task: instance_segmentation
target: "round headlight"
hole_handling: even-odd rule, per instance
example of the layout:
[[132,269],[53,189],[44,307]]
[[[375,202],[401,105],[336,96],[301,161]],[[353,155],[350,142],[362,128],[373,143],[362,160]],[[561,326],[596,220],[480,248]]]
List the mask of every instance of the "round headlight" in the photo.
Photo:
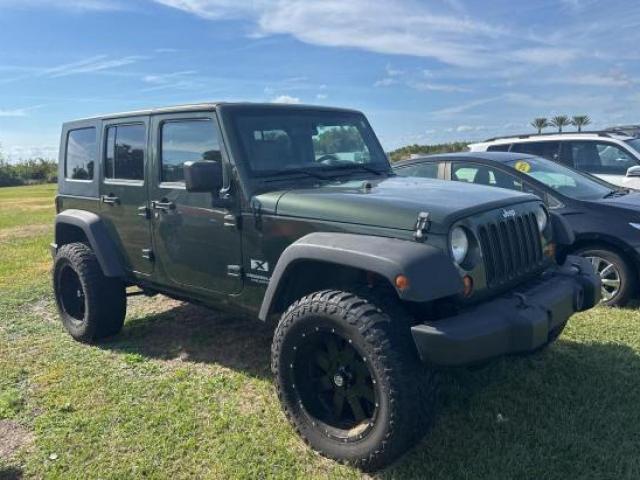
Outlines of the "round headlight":
[[546,212],[542,207],[538,207],[535,213],[538,227],[540,232],[544,231],[547,225],[548,220],[548,216]]
[[451,236],[450,245],[452,255],[454,260],[457,265],[463,262],[468,252],[469,244],[468,238],[463,228],[459,227],[455,227],[451,232]]

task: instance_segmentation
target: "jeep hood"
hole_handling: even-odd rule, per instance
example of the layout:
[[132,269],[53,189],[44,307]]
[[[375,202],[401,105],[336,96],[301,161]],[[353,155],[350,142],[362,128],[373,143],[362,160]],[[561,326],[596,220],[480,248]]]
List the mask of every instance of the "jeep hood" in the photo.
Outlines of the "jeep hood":
[[447,232],[451,224],[459,219],[471,216],[477,213],[539,199],[535,196],[504,189],[457,182],[408,177],[388,177],[390,178],[352,181],[328,184],[317,187],[296,189],[259,195],[255,198],[267,211],[284,216],[365,225],[404,230],[414,230],[419,212],[430,213],[431,232]]

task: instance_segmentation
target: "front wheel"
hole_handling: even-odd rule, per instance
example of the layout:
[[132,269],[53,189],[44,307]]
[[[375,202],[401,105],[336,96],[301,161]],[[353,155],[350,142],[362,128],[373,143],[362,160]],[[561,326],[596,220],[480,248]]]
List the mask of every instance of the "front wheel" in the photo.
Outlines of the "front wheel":
[[276,330],[272,350],[272,369],[276,378],[278,394],[285,413],[302,438],[316,450],[329,457],[369,470],[381,468],[395,459],[425,433],[429,418],[433,413],[433,376],[423,373],[410,338],[409,324],[402,324],[403,318],[392,318],[363,296],[341,291],[322,291],[304,297],[293,304],[284,314]]
[[626,261],[617,253],[610,250],[598,248],[585,248],[574,253],[583,257],[590,261],[596,273],[600,277],[601,283],[601,305],[622,307],[628,303],[634,293],[635,281],[635,277],[633,271]]

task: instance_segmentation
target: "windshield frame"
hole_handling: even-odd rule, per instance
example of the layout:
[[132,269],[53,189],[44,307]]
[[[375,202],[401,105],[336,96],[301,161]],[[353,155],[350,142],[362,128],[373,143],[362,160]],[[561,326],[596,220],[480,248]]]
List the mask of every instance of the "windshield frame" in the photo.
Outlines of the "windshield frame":
[[624,140],[624,142],[635,154],[634,157],[638,160],[640,156],[640,138],[636,137]]
[[[556,196],[577,201],[587,201],[598,200],[604,198],[613,191],[624,190],[620,187],[609,183],[597,177],[551,160],[542,157],[529,155],[503,162],[506,167],[521,174],[523,179],[544,188],[548,195]],[[515,164],[520,161],[528,161],[530,160],[549,165],[561,172],[563,170],[567,171],[589,183],[597,184],[604,189],[601,195],[597,196],[577,197],[555,189],[546,183],[531,175],[529,173],[523,172],[515,168]],[[572,175],[567,176],[572,177]]]
[[[231,147],[236,164],[250,181],[271,180],[278,178],[284,179],[304,175],[303,168],[315,173],[319,176],[324,175],[330,180],[335,177],[357,171],[365,175],[374,175],[374,172],[367,172],[359,167],[363,165],[376,170],[380,173],[391,173],[391,166],[387,156],[365,115],[358,111],[333,108],[311,107],[295,105],[226,105],[221,112],[232,138]],[[372,161],[365,163],[360,163],[316,166],[312,164],[300,164],[298,168],[292,168],[289,173],[287,169],[258,171],[251,168],[249,153],[243,141],[238,119],[245,117],[255,117],[257,116],[274,117],[272,116],[295,117],[299,116],[318,117],[326,116],[328,124],[331,120],[342,121],[357,128],[370,154]]]

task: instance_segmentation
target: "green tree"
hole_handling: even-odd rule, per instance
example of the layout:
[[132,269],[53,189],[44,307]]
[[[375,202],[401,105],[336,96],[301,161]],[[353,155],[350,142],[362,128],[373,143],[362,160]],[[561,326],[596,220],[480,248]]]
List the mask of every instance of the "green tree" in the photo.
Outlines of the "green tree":
[[550,125],[547,119],[548,118],[541,117],[537,117],[529,124],[533,127],[538,130],[538,134],[541,134],[543,129],[549,127]]
[[416,144],[404,146],[389,153],[390,160],[393,162],[410,158],[411,154],[425,155],[441,153],[446,153],[459,152],[468,150],[468,142],[451,142],[453,143],[448,143],[432,145],[418,145]]
[[570,118],[564,115],[553,116],[550,122],[552,126],[554,126],[558,128],[559,133],[562,133],[562,129],[567,126],[571,124]]
[[581,133],[583,127],[588,125],[591,124],[591,120],[589,116],[585,115],[581,115],[577,116],[573,116],[572,118],[572,122],[571,122],[573,126],[577,127],[579,133],[580,131]]

